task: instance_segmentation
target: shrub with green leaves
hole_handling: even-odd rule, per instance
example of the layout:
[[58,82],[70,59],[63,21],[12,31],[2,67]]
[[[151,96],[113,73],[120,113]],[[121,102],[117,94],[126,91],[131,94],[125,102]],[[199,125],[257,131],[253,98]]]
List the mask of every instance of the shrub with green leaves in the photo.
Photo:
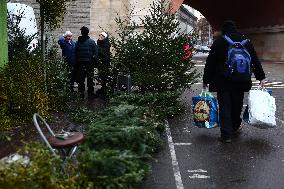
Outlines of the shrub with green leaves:
[[48,95],[45,91],[45,87],[44,68],[42,63],[42,59],[38,56],[34,56],[22,57],[14,57],[14,60],[9,61],[5,67],[2,73],[3,77],[2,84],[3,88],[2,95],[5,99],[5,105],[7,108],[5,114],[15,120],[19,120],[23,122],[31,119],[33,113],[38,112],[45,116],[46,116],[49,109],[48,104],[49,99]]
[[86,139],[85,144],[88,148],[100,150],[105,148],[116,149],[122,150],[120,149],[130,150],[138,155],[143,156],[153,152],[161,143],[160,136],[158,132],[158,128],[164,126],[162,122],[155,120],[155,117],[148,114],[147,112],[147,108],[139,107],[131,105],[120,105],[118,106],[113,106],[108,109],[97,116],[97,118],[89,125],[88,136],[87,141]]
[[113,98],[110,100],[110,104],[115,105],[119,104],[123,102],[127,104],[138,106],[146,106],[150,109],[148,110],[159,117],[158,118],[162,120],[166,118],[167,117],[175,115],[181,113],[184,109],[184,107],[179,100],[180,94],[179,92],[165,92],[161,93],[148,93],[142,94],[136,93],[117,96]]
[[1,72],[0,88],[3,89],[0,93],[0,113],[3,117],[11,118],[0,121],[1,122],[6,122],[7,124],[0,126],[3,127],[9,127],[8,123],[14,124],[17,125],[25,123],[31,120],[32,115],[37,112],[44,116],[48,116],[50,111],[63,109],[68,99],[67,82],[67,73],[65,63],[56,56],[56,52],[50,53],[49,58],[45,63],[39,55],[30,55],[25,57],[15,56],[12,61],[11,59]]
[[82,173],[88,177],[89,181],[93,183],[94,187],[99,189],[110,188],[136,188],[137,185],[149,172],[150,167],[148,161],[151,157],[151,155],[161,144],[160,134],[158,133],[159,128],[163,127],[164,123],[157,119],[156,116],[151,113],[147,107],[143,107],[125,104],[121,104],[116,106],[110,106],[105,110],[94,115],[92,115],[90,111],[84,110],[86,115],[84,116],[82,111],[80,114],[80,119],[89,123],[85,141],[81,148],[81,152],[79,160]]
[[23,161],[23,159],[10,163],[0,162],[0,188],[5,189],[31,189],[29,188],[38,189],[50,188],[59,189],[64,189],[91,188],[84,175],[78,172],[78,168],[70,163],[65,164],[65,172],[68,172],[69,175],[63,174],[62,164],[62,160],[58,157],[53,155],[50,150],[43,146],[37,143],[33,143],[35,144],[30,144],[26,147],[19,153],[24,157],[28,157],[29,161]]
[[47,23],[48,27],[52,30],[59,27],[63,20],[66,12],[67,7],[67,3],[73,1],[71,0],[58,0],[54,1],[46,0],[36,0],[36,2],[40,4],[41,13],[41,17],[43,17],[45,23]]
[[28,35],[25,33],[25,29],[20,28],[19,26],[22,19],[24,15],[24,10],[20,10],[19,15],[15,14],[11,14],[8,10],[7,13],[7,21],[8,41],[8,50],[9,60],[12,61],[17,57],[20,57],[24,59],[28,56],[29,56],[30,52],[29,46],[32,41],[32,40],[36,38],[36,34],[34,35]]
[[0,70],[0,113],[1,117],[0,124],[0,130],[8,129],[12,125],[18,126],[30,122],[33,113],[37,112],[46,117],[51,110],[59,110],[64,108],[68,99],[68,92],[66,88],[67,82],[67,66],[62,59],[58,57],[57,48],[51,48],[47,55],[49,56],[44,60],[37,50],[36,50],[31,53],[28,48],[29,44],[36,37],[33,35],[26,35],[24,30],[19,27],[19,24],[24,14],[20,13],[19,15],[8,16],[8,24],[7,22],[9,41],[8,40],[9,60],[8,64]]
[[70,112],[72,121],[78,124],[83,124],[88,125],[90,124],[96,119],[97,113],[85,107],[79,107],[79,108],[77,107],[76,109]]
[[68,66],[66,62],[60,57],[58,57],[58,50],[56,46],[52,46],[48,53],[48,59],[45,60],[46,72],[45,70],[46,78],[45,84],[47,95],[48,93],[49,100],[48,104],[50,109],[53,110],[64,110],[68,101],[71,100],[70,92],[68,88],[68,84],[67,83],[69,82],[68,75]]
[[141,19],[143,26],[143,32],[139,31],[137,25],[121,18],[116,19],[119,28],[118,33],[118,38],[112,39],[112,43],[114,48],[115,53],[113,54],[112,61],[116,69],[120,72],[131,75],[133,85],[142,93],[149,92],[183,91],[186,88],[190,87],[193,82],[197,80],[198,74],[194,68],[194,64],[191,60],[193,47],[194,36],[179,34],[179,24],[174,15],[166,11],[163,4],[159,2],[154,2],[149,10],[150,14]]
[[151,171],[149,165],[142,161],[140,157],[134,154],[129,151],[123,151],[107,149],[99,151],[92,150],[83,152],[80,156],[81,168],[81,172],[87,176],[93,183],[94,189],[132,189],[137,188],[137,183],[141,182],[144,177]]

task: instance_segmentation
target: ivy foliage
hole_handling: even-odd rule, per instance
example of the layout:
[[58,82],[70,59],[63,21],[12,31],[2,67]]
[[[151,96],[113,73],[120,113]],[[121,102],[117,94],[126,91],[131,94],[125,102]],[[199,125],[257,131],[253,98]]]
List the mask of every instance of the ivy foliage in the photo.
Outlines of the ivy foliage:
[[30,42],[36,37],[31,35],[26,35],[24,30],[19,28],[19,24],[24,14],[18,14],[20,15],[8,16],[8,28],[9,44],[8,48],[9,56],[9,61],[4,68],[1,68],[0,73],[0,113],[1,117],[0,122],[0,131],[8,129],[12,126],[18,126],[30,122],[33,113],[37,112],[44,116],[48,116],[50,111],[63,109],[68,99],[68,92],[66,87],[67,81],[67,65],[59,56],[56,48],[51,48],[48,52],[48,56],[49,58],[44,61],[39,53],[38,49],[31,51],[28,48]]
[[47,147],[37,143],[32,143],[27,145],[24,149],[19,152],[20,158],[19,160],[9,163],[4,162],[0,161],[0,188],[5,189],[31,189],[29,188],[38,189],[47,188],[62,189],[91,188],[84,175],[78,174],[78,170],[75,165],[72,164],[72,162],[66,162],[65,167],[65,172],[68,172],[68,175],[62,173],[62,160],[58,156],[54,156]]
[[41,12],[41,16],[45,17],[44,18],[44,22],[48,25],[49,29],[53,30],[54,29],[59,27],[64,18],[64,16],[66,12],[67,3],[73,0],[36,0],[40,5]]
[[179,33],[179,23],[174,15],[167,12],[162,4],[158,2],[154,2],[149,10],[150,14],[141,19],[143,26],[143,32],[139,31],[137,23],[129,23],[129,21],[121,18],[116,19],[119,28],[118,33],[119,38],[113,38],[112,41],[115,52],[112,61],[117,70],[126,74],[130,74],[134,85],[138,87],[138,91],[143,92],[156,92],[177,91],[181,91],[186,88],[190,87],[193,82],[197,80],[198,74],[194,68],[194,64],[191,60],[194,40],[195,36],[184,35]]

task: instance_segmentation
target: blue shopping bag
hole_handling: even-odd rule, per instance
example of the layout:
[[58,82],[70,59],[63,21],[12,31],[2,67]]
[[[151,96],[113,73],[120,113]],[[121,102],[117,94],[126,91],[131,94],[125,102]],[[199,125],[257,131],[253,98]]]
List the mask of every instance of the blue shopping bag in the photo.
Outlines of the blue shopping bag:
[[192,109],[193,115],[194,125],[201,128],[213,128],[218,126],[218,106],[216,98],[209,92],[205,91],[201,91],[200,95],[192,97]]

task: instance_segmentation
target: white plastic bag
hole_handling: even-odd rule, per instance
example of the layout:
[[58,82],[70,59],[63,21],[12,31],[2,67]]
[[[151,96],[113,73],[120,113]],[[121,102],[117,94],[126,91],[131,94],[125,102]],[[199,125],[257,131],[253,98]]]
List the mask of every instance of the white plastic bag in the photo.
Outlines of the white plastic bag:
[[268,93],[267,91],[258,89],[256,90],[250,90],[249,93],[248,97],[249,117],[249,121],[247,122],[253,126],[260,128],[268,128],[275,127],[276,125],[276,121],[275,117],[276,107],[275,98]]

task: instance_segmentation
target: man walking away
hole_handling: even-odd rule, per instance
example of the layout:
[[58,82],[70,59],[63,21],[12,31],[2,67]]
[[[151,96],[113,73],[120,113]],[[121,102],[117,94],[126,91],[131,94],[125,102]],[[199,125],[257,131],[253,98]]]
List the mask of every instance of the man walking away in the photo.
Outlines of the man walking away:
[[88,35],[89,34],[89,30],[87,27],[83,26],[80,30],[81,30],[81,37],[80,35],[76,44],[76,54],[78,65],[78,71],[77,75],[78,81],[78,90],[79,92],[81,97],[84,98],[85,84],[85,79],[87,76],[88,97],[93,97],[94,95],[94,68],[97,61],[98,51],[98,49],[95,41],[91,39]]
[[256,79],[260,81],[260,86],[263,87],[264,85],[265,74],[252,44],[245,36],[238,32],[236,26],[233,21],[228,20],[223,24],[222,31],[222,35],[214,41],[206,61],[203,78],[203,87],[207,88],[209,84],[209,90],[213,92],[217,92],[217,97],[219,105],[219,122],[221,130],[221,135],[220,142],[230,143],[232,141],[232,137],[237,135],[241,129],[241,124],[242,120],[240,117],[243,105],[244,92],[248,92],[252,88],[251,71],[255,74]]
[[75,47],[75,42],[73,42],[72,37],[72,33],[69,31],[67,31],[59,38],[58,43],[60,46],[62,50],[62,56],[65,60],[66,61],[68,66],[68,70],[69,74],[68,73],[69,81],[69,87],[71,92],[75,91],[74,90],[74,83],[76,80],[76,66]]

